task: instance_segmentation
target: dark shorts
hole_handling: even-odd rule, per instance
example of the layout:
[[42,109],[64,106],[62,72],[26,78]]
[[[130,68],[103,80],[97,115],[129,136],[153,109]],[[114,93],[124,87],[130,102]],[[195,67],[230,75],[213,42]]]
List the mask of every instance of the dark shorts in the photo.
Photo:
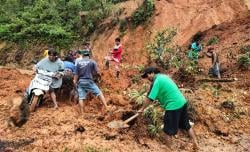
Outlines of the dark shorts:
[[187,111],[187,104],[185,104],[182,108],[175,110],[168,110],[165,112],[164,121],[164,126],[163,130],[166,134],[171,135],[176,135],[178,131],[179,127],[180,129],[189,130],[191,127],[189,123],[189,119]]
[[59,88],[54,88],[50,87],[49,89],[49,93],[53,93],[51,92],[57,93],[59,90]]

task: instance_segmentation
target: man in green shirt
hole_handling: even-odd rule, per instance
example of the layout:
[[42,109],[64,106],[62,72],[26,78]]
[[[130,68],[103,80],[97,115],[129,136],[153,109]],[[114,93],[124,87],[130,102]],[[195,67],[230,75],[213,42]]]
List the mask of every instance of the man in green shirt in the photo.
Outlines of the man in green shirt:
[[160,102],[160,106],[165,110],[164,122],[164,126],[163,131],[167,134],[163,135],[166,137],[167,141],[169,141],[169,136],[172,136],[177,134],[178,128],[183,129],[188,131],[188,133],[192,140],[194,145],[194,148],[198,148],[198,146],[195,134],[189,123],[189,120],[187,110],[187,102],[185,98],[178,88],[177,86],[171,78],[164,74],[161,74],[159,70],[158,69],[153,67],[148,67],[150,68],[145,69],[144,73],[141,78],[148,78],[148,80],[152,81],[151,87],[145,102],[146,102],[141,111],[143,111],[148,104],[152,101],[156,100]]

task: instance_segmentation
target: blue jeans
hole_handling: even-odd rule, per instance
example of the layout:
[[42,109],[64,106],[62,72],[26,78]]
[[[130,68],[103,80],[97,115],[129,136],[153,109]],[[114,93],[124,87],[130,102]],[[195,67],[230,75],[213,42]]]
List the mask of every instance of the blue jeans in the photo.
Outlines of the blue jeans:
[[86,99],[87,93],[90,92],[94,94],[95,96],[99,96],[101,93],[101,92],[97,85],[95,84],[93,80],[89,79],[80,79],[77,87],[78,92],[79,96],[79,100],[83,100]]

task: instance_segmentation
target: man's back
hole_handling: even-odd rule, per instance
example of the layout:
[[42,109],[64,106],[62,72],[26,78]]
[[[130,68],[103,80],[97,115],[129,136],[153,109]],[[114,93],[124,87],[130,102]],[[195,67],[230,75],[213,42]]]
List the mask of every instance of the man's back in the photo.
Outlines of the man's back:
[[74,74],[75,72],[75,67],[74,63],[73,63],[69,61],[64,61],[63,60],[65,69],[70,69]]
[[82,58],[84,59],[79,60],[76,66],[76,75],[78,75],[79,79],[93,79],[93,75],[97,73],[97,66],[95,61],[87,58]]
[[186,102],[186,100],[184,96],[182,94],[173,80],[166,75],[162,74],[157,74],[156,76],[155,74],[153,85],[151,89],[148,97],[153,100],[159,100],[160,103],[163,109],[164,108],[166,110],[173,110],[178,109],[183,106]]

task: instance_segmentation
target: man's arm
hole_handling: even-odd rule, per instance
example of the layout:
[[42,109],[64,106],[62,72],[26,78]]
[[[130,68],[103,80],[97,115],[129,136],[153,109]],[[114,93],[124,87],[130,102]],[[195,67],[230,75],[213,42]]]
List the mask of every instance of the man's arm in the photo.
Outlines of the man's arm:
[[79,76],[78,75],[74,75],[74,80],[73,81],[75,85],[77,84]]
[[76,65],[75,68],[74,80],[73,80],[75,87],[78,81],[79,77],[78,73],[79,73],[78,69],[78,65]]
[[152,100],[147,97],[144,99],[144,100],[142,108],[137,112],[144,112],[145,109],[150,105]]
[[213,59],[213,64],[212,62],[213,68],[215,66],[217,59],[217,55],[214,51],[213,53],[213,57],[212,55]]

